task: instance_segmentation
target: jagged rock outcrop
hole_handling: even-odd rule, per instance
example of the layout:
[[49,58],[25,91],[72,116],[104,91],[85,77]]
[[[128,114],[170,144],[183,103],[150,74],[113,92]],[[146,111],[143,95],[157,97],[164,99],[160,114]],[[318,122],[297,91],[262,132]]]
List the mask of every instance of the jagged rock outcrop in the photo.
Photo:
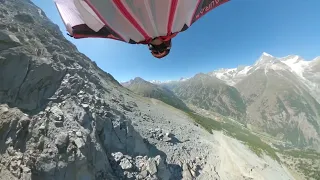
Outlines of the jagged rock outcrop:
[[[170,179],[170,174],[165,160],[158,156],[151,157],[144,139],[136,132],[131,123],[132,115],[139,112],[136,103],[127,100],[122,94],[120,84],[114,80],[112,76],[102,71],[89,59],[77,51],[73,45],[65,40],[57,26],[53,25],[38,8],[29,1],[14,0],[2,2],[0,9],[2,15],[0,37],[0,104],[0,149],[1,158],[0,167],[1,179],[117,179],[121,178],[128,179],[146,178],[153,179]],[[119,153],[126,154],[118,161],[114,159],[113,153]]]
[[[79,179],[87,177],[90,179],[118,179],[119,177],[128,178],[148,177],[153,178],[160,177],[164,179],[169,179],[170,175],[164,162],[159,155],[153,158],[147,157],[148,150],[142,139],[125,120],[116,121],[98,113],[92,117],[92,114],[88,115],[86,111],[80,107],[74,117],[70,117],[71,113],[75,109],[69,109],[65,107],[78,107],[67,103],[61,106],[61,116],[56,116],[54,109],[58,110],[58,106],[53,106],[38,114],[32,116],[25,114],[16,108],[11,108],[5,105],[0,106],[1,134],[1,161],[2,171],[10,171],[14,177],[24,179]],[[148,162],[157,162],[154,164],[148,166]],[[163,172],[157,171],[157,169],[164,169]],[[79,120],[83,123],[76,122],[75,119]],[[92,124],[87,122],[92,120]],[[151,170],[147,170],[151,166]],[[130,155],[123,155],[122,153]],[[62,123],[56,123],[62,121]]]

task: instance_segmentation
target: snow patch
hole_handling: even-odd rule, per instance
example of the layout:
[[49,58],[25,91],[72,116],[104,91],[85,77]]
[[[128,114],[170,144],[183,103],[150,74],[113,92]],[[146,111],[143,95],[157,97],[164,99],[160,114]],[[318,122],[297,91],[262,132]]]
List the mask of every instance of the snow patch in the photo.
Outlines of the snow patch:
[[151,82],[149,83],[158,84],[169,83],[175,81],[173,80],[160,81],[158,80],[152,80],[148,82]]
[[299,56],[295,56],[292,58],[290,58],[283,61],[281,61],[287,64],[287,65],[292,64],[298,63],[299,61]]
[[290,67],[291,71],[295,73],[299,76],[304,79],[303,74],[305,69],[310,63],[311,62],[301,60],[299,56],[295,56],[293,57],[282,61],[283,63]]
[[255,63],[253,66],[261,66],[271,63],[273,63],[278,59],[273,56],[269,54],[264,52],[260,57]]
[[273,56],[265,52],[263,52],[262,55],[264,56],[273,57]]
[[265,67],[264,72],[266,76],[268,72],[268,67]]
[[221,79],[224,79],[222,78],[226,76],[222,73],[217,73],[213,74],[218,78]]
[[250,66],[246,66],[245,68],[237,73],[237,75],[247,75],[247,73],[253,68]]
[[288,69],[278,64],[272,64],[270,67],[270,69],[272,69],[276,71],[279,70],[288,70]]
[[150,83],[157,84],[161,84],[175,82],[181,82],[191,79],[189,78],[180,78],[180,80],[168,80],[164,81],[154,80],[149,81]]
[[191,78],[181,78],[180,81],[183,81],[181,82],[189,80]]

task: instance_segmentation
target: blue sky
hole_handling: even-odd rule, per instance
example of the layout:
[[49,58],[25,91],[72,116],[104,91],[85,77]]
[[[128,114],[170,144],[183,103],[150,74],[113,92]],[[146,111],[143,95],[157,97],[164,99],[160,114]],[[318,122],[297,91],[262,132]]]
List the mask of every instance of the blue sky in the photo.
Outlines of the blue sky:
[[[307,0],[303,1],[297,0],[283,0],[279,1],[263,0],[232,0],[226,3],[211,11],[195,23],[186,31],[181,33],[173,39],[173,48],[168,56],[160,60],[152,57],[147,47],[143,45],[134,45],[107,39],[81,39],[76,40],[66,36],[65,37],[77,46],[78,50],[83,53],[96,62],[101,69],[111,74],[120,82],[126,81],[138,76],[148,80],[170,80],[179,79],[182,77],[190,77],[200,72],[208,72],[222,68],[232,68],[242,65],[250,65],[254,63],[264,51],[276,57],[286,56],[290,54],[300,55],[308,61],[320,55],[320,0]],[[33,0],[34,3],[41,8],[52,21],[60,26],[61,31],[66,34],[65,28],[53,3],[53,0]]]

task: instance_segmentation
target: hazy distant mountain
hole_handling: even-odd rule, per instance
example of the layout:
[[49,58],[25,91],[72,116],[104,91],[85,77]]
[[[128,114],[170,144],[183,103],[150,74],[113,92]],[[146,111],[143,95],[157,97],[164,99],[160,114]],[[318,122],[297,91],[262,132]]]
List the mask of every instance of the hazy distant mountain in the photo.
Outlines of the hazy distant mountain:
[[138,94],[143,95],[141,96],[148,97],[158,99],[170,105],[179,109],[185,110],[189,110],[185,103],[178,98],[173,92],[168,89],[155,84],[149,83],[151,82],[146,81],[139,77],[134,78],[136,79],[131,80],[128,82],[122,83],[123,86]]
[[189,103],[203,109],[213,111],[225,116],[230,116],[240,120],[244,120],[245,115],[246,111],[246,106],[243,101],[237,89],[233,87],[228,85],[220,79],[212,77],[206,74],[201,73],[187,80],[183,81],[162,84],[162,86],[170,89],[181,99],[185,102],[189,104]]

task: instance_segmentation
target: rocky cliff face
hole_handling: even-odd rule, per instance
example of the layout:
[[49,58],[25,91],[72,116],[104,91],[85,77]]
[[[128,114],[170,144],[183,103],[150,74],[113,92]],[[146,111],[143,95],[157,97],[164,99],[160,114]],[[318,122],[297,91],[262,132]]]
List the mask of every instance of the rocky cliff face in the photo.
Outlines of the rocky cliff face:
[[114,80],[112,76],[100,70],[95,64],[82,54],[70,43],[64,39],[59,29],[48,20],[43,12],[28,1],[12,0],[14,1],[2,1],[0,8],[1,15],[0,24],[0,104],[0,131],[1,175],[0,179],[117,179],[121,177],[126,178],[158,178],[169,179],[170,173],[165,162],[156,152],[152,158],[145,140],[133,128],[131,119],[139,111],[136,104],[123,96],[124,92],[119,83]]

